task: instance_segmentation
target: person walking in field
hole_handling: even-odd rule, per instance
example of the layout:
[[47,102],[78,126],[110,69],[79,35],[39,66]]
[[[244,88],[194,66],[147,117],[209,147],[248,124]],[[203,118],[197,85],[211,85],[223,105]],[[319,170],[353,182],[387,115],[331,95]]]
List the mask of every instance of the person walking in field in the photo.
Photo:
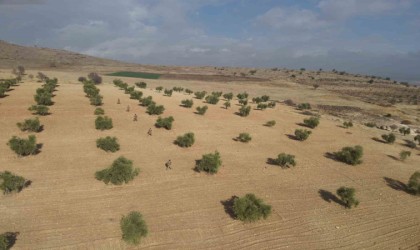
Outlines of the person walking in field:
[[153,129],[149,128],[148,133],[149,136],[152,136],[152,130]]
[[166,170],[171,169],[172,169],[171,166],[172,163],[171,160],[169,160],[165,163],[166,169]]
[[133,121],[137,121],[137,114],[134,114],[134,116]]

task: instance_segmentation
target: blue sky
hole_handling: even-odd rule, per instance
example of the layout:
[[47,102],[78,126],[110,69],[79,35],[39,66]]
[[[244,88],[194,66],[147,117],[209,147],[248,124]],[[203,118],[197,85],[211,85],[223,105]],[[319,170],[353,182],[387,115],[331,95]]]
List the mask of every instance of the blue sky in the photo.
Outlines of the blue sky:
[[416,0],[253,0],[125,0],[116,1],[95,0],[0,0],[0,39],[24,45],[33,45],[65,49],[97,56],[147,64],[182,65],[205,65],[261,67],[278,67],[318,69],[319,68],[344,70],[349,72],[387,76],[400,80],[411,81],[420,81],[420,1]]

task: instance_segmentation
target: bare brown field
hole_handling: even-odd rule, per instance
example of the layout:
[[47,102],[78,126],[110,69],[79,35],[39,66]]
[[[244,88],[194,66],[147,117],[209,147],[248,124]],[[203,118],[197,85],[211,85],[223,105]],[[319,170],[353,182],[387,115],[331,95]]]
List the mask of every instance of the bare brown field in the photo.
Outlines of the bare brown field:
[[[135,249],[122,241],[119,223],[121,216],[136,209],[143,214],[149,228],[149,235],[137,248],[154,249],[416,249],[420,246],[420,198],[391,187],[384,177],[405,183],[414,171],[419,170],[420,152],[413,149],[411,158],[404,162],[395,159],[401,150],[408,150],[403,144],[405,137],[397,136],[397,143],[390,145],[371,140],[384,132],[357,124],[352,129],[343,129],[337,118],[325,115],[309,139],[303,143],[288,138],[306,117],[293,108],[278,104],[276,108],[263,111],[252,110],[250,116],[244,118],[234,114],[239,108],[235,102],[229,110],[222,108],[222,101],[217,105],[211,105],[204,116],[194,115],[195,107],[202,104],[201,100],[194,99],[194,108],[188,109],[180,106],[181,100],[193,97],[175,92],[171,98],[151,90],[160,85],[166,87],[180,86],[198,90],[233,92],[248,91],[252,96],[267,94],[276,99],[293,98],[302,94],[302,87],[286,87],[232,82],[228,83],[174,80],[147,80],[148,89],[142,90],[145,96],[152,95],[156,102],[165,106],[164,116],[172,115],[175,119],[173,130],[156,129],[153,125],[157,117],[146,114],[145,109],[111,84],[113,77],[104,77],[104,84],[98,85],[104,98],[104,108],[107,115],[113,119],[114,129],[100,132],[94,128],[94,109],[84,95],[82,85],[76,81],[81,72],[42,71],[52,77],[58,77],[60,85],[50,109],[51,115],[40,118],[45,130],[36,135],[38,142],[43,144],[42,152],[34,156],[18,158],[5,144],[13,135],[28,136],[16,127],[16,123],[32,116],[27,108],[34,103],[33,96],[40,83],[26,80],[0,100],[0,171],[9,170],[32,181],[32,185],[16,195],[0,195],[0,231],[21,232],[13,249]],[[254,193],[272,206],[273,212],[269,219],[250,224],[232,219],[225,211],[221,202],[235,195],[241,196],[247,193]],[[128,184],[119,186],[106,185],[94,178],[95,172],[108,166],[121,154],[131,160],[141,169],[140,175]],[[334,202],[327,202],[320,195],[320,189],[334,193],[341,186],[355,187],[361,204],[356,208],[349,210]],[[358,144],[364,146],[365,156],[361,165],[351,166],[326,158],[324,154]],[[193,171],[196,159],[215,150],[220,152],[223,164],[219,172],[213,176]],[[265,161],[283,152],[296,155],[297,166],[288,170],[269,165]],[[95,139],[106,135],[117,136],[122,149],[115,153],[106,153],[96,148]],[[191,131],[195,133],[196,143],[190,148],[180,148],[173,143],[177,136]],[[342,105],[347,102],[325,90],[303,92],[321,96],[321,100]],[[232,140],[241,132],[249,132],[254,139],[246,144]],[[277,125],[271,128],[262,125],[269,120],[277,120]],[[165,170],[165,161],[172,159],[173,170]],[[131,84],[139,79],[120,78]],[[138,115],[138,122],[132,122],[134,113]],[[153,129],[153,136],[146,135],[149,128]],[[127,104],[132,109],[126,113]]]

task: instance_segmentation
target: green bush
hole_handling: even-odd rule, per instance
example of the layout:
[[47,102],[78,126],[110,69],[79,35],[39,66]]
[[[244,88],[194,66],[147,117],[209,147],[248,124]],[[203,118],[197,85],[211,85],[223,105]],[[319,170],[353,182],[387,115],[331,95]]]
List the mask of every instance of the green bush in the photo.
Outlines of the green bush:
[[298,105],[297,108],[301,110],[310,109],[311,109],[311,105],[308,103],[302,103]]
[[216,151],[214,154],[211,153],[203,155],[201,160],[198,160],[197,162],[196,169],[199,171],[203,171],[207,172],[211,174],[217,173],[218,170],[222,163],[221,158],[219,152]]
[[248,116],[251,110],[251,106],[242,106],[239,110],[239,115],[243,117],[244,117]]
[[241,105],[245,106],[248,105],[248,99],[239,99],[239,101],[238,101]]
[[145,89],[147,87],[147,83],[145,82],[136,82],[135,85],[140,88]]
[[381,136],[383,140],[387,143],[391,144],[395,142],[396,138],[394,134],[392,133],[388,134],[384,134]]
[[147,96],[149,97],[143,98],[141,99],[140,102],[141,105],[146,107],[153,103],[154,103],[152,99],[152,96]]
[[404,150],[400,152],[400,158],[403,162],[404,161],[409,157],[411,156],[411,152],[410,151],[406,151]]
[[347,121],[349,122],[343,122],[343,126],[344,128],[348,128],[353,127],[353,125],[352,121]]
[[406,140],[406,146],[410,148],[414,148],[412,149],[416,148],[416,143],[414,141]]
[[233,99],[233,93],[229,92],[231,93],[226,93],[223,95],[224,99],[228,101]]
[[1,179],[0,185],[0,189],[6,194],[13,192],[20,192],[27,184],[28,183],[26,179],[20,176],[15,175],[8,171],[4,171],[6,172],[0,172],[0,181]]
[[285,167],[296,166],[295,156],[294,155],[284,154],[286,153],[282,153],[278,155],[276,159],[273,159],[273,163],[282,167]]
[[420,172],[418,171],[416,171],[410,178],[407,187],[408,191],[414,194],[420,195]]
[[209,107],[205,105],[205,106],[200,107],[196,107],[197,112],[198,114],[203,115],[205,114],[208,108]]
[[98,94],[98,95],[90,97],[90,104],[95,106],[99,106],[103,104],[102,101],[103,97],[102,96]]
[[155,88],[156,91],[160,93],[163,89],[163,87],[161,86],[159,86]]
[[104,115],[105,113],[104,109],[100,108],[96,108],[94,112],[95,115]]
[[134,179],[134,177],[138,175],[140,170],[138,168],[134,169],[132,161],[125,158],[125,157],[121,156],[114,161],[110,167],[96,172],[95,176],[97,180],[103,181],[106,185],[110,182],[115,185],[120,185],[124,183],[128,183],[130,181]]
[[130,86],[130,87],[125,88],[124,92],[126,93],[124,94],[130,94],[135,91],[135,87],[134,86]]
[[193,91],[189,89],[185,89],[185,92],[189,95],[195,92],[193,92]]
[[164,95],[170,97],[172,96],[173,90],[171,89],[172,90],[165,89],[164,91]]
[[405,136],[406,135],[411,133],[411,129],[408,127],[404,128],[406,127],[401,127],[399,130],[399,132]]
[[21,131],[38,132],[40,132],[42,128],[42,125],[41,125],[39,120],[37,116],[36,118],[32,119],[25,119],[23,123],[17,123],[17,125]]
[[299,129],[296,129],[294,134],[295,134],[296,139],[300,141],[304,141],[308,138],[311,133],[311,131]]
[[34,99],[37,104],[40,105],[44,105],[49,106],[53,104],[52,99],[52,94],[48,93],[49,92],[45,92],[43,93],[42,93],[34,95]]
[[37,153],[38,149],[36,142],[36,136],[34,135],[30,135],[29,134],[28,139],[24,139],[14,136],[11,138],[7,144],[14,152],[20,156],[22,156],[33,155]]
[[304,119],[304,125],[308,127],[314,129],[312,128],[316,128],[319,124],[319,118],[315,117],[311,117],[307,119]]
[[95,128],[99,130],[108,130],[113,128],[113,124],[112,119],[106,116],[98,116],[95,121]]
[[84,91],[89,98],[93,96],[95,96],[99,94],[100,90],[91,82],[84,82],[83,87]]
[[194,94],[197,99],[203,99],[207,92],[206,91],[202,91],[200,92],[195,92]]
[[193,105],[193,100],[191,99],[184,99],[186,100],[182,100],[181,104],[185,107],[187,108],[191,108]]
[[268,108],[272,108],[276,107],[276,102],[274,101],[272,101],[268,103]]
[[254,194],[250,193],[242,197],[238,197],[234,199],[233,204],[233,208],[232,208],[236,218],[242,221],[249,222],[260,220],[262,218],[266,219],[271,213],[271,206],[266,204],[262,200],[257,198]]
[[361,159],[363,155],[363,148],[360,146],[358,145],[354,147],[346,147],[342,148],[342,150],[334,153],[335,158],[338,160],[351,165],[356,165],[362,163],[362,161]]
[[147,107],[147,113],[150,115],[159,115],[163,113],[165,109],[163,105],[157,105],[153,103],[151,104]]
[[340,187],[336,192],[339,197],[340,197],[346,208],[358,207],[359,201],[355,199],[355,190],[354,188],[344,187]]
[[33,112],[35,114],[44,116],[49,114],[49,108],[47,106],[43,105],[32,105],[28,110]]
[[164,118],[162,118],[159,116],[155,124],[156,127],[159,128],[164,128],[168,130],[170,130],[172,128],[172,124],[174,120],[174,118],[172,116]]
[[270,97],[267,95],[263,95],[261,98],[263,102],[265,102],[269,101]]
[[257,105],[257,109],[264,110],[268,107],[268,105],[264,103],[260,103]]
[[237,98],[240,100],[243,99],[247,99],[249,95],[248,94],[247,92],[245,92],[237,94]]
[[190,147],[194,144],[195,140],[194,133],[190,132],[188,133],[187,133],[182,136],[178,136],[176,140],[175,139],[175,144],[179,145],[181,147]]
[[140,91],[134,91],[130,93],[130,99],[140,100],[143,95],[144,94]]
[[369,123],[365,123],[365,126],[372,128],[376,127],[377,126],[376,123],[372,122],[367,122]]
[[240,133],[237,139],[242,142],[247,142],[251,141],[252,137],[248,134],[250,133]]
[[274,120],[269,120],[271,121],[267,121],[265,124],[265,126],[270,127],[272,127],[276,125],[276,121]]
[[0,98],[5,97],[5,93],[7,90],[5,87],[0,85]]
[[414,138],[414,141],[417,141],[420,146],[420,135],[416,135]]
[[108,136],[106,137],[100,138],[96,140],[96,143],[97,147],[107,152],[115,152],[119,150],[120,148],[120,146],[118,142],[116,137],[112,137]]
[[0,249],[3,250],[7,250],[11,249],[13,245],[14,245],[16,241],[17,235],[19,235],[19,233],[17,232],[14,233],[10,232],[5,232],[7,233],[0,234]]
[[173,91],[180,92],[181,92],[185,89],[182,87],[173,87]]
[[224,105],[227,110],[230,106],[231,108],[231,104],[230,101],[226,101],[223,105]]
[[130,244],[137,245],[139,244],[142,237],[146,237],[148,233],[148,229],[146,223],[143,218],[141,213],[140,213],[136,211],[131,211],[128,215],[121,218],[120,225],[122,233],[122,239],[126,242]]
[[206,102],[210,104],[217,104],[219,101],[219,97],[216,95],[208,95],[205,99]]

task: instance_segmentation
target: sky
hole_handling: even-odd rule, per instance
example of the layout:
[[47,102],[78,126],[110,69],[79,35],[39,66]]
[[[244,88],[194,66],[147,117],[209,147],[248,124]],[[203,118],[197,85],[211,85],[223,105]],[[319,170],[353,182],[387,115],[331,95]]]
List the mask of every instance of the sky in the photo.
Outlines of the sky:
[[420,82],[420,0],[121,0],[117,1],[103,0],[0,0],[0,39],[17,44],[63,49],[101,57],[145,64],[201,66],[227,66],[297,68],[335,70],[387,77],[402,81]]

